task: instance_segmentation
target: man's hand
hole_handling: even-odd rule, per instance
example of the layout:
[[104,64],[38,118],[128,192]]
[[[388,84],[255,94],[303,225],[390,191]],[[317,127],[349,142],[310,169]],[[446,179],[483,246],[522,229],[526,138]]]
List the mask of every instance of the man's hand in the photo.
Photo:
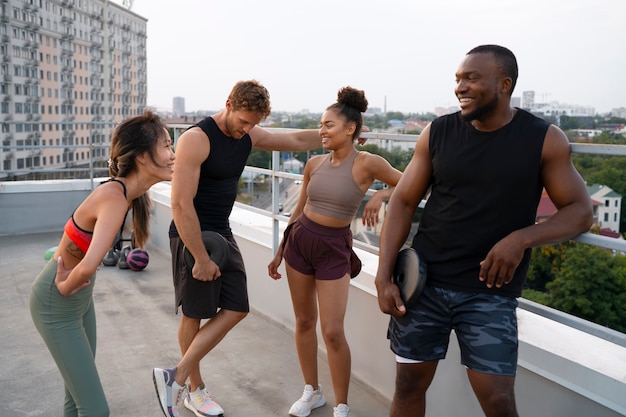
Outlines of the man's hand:
[[505,284],[509,284],[513,278],[515,272],[523,257],[525,248],[518,239],[515,238],[515,234],[513,233],[498,241],[488,253],[486,257],[480,264],[481,266],[479,274],[480,281],[486,282],[486,286],[490,288],[494,287],[499,288]]
[[400,318],[406,313],[406,308],[400,294],[399,287],[391,281],[390,277],[381,277],[381,275],[377,275],[375,282],[377,288],[379,308],[383,313],[392,315],[393,317]]
[[221,276],[221,271],[216,263],[209,259],[209,262],[200,262],[196,261],[192,269],[192,274],[193,278],[202,281],[213,281]]

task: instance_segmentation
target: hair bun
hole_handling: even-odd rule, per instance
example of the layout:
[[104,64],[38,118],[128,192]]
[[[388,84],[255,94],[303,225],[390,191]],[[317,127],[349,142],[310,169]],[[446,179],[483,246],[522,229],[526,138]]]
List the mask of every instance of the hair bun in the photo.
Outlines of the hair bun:
[[368,102],[366,98],[363,90],[359,90],[349,86],[341,88],[338,92],[337,102],[341,104],[349,106],[354,108],[361,112],[365,112],[368,107]]

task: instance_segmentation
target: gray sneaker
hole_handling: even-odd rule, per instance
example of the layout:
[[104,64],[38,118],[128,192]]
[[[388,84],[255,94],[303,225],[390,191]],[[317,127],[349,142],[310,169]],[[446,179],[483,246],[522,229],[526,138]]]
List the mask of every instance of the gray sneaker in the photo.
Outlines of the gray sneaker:
[[180,417],[178,410],[178,405],[185,391],[185,387],[181,387],[174,379],[176,368],[160,369],[162,368],[153,368],[153,380],[159,402],[159,406],[166,417]]

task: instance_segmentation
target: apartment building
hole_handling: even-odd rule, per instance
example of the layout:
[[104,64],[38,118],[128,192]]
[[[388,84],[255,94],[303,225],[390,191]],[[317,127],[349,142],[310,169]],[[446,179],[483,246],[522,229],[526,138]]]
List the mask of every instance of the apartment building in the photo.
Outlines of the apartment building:
[[113,126],[127,117],[143,113],[146,106],[147,88],[146,63],[146,35],[147,19],[114,2],[98,0],[0,0],[0,118],[2,146],[0,150],[0,180],[19,178],[34,171],[47,173],[59,168],[85,167],[95,162],[108,160],[108,146]]

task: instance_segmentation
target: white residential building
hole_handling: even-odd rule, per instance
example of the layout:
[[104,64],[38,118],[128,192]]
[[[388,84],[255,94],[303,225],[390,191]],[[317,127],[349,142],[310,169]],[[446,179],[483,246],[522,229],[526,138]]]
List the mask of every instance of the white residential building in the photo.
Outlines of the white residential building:
[[587,187],[591,198],[599,203],[597,206],[597,214],[598,222],[601,228],[608,228],[615,232],[620,232],[619,228],[620,224],[621,206],[622,196],[615,192],[610,187],[603,185],[595,184]]

